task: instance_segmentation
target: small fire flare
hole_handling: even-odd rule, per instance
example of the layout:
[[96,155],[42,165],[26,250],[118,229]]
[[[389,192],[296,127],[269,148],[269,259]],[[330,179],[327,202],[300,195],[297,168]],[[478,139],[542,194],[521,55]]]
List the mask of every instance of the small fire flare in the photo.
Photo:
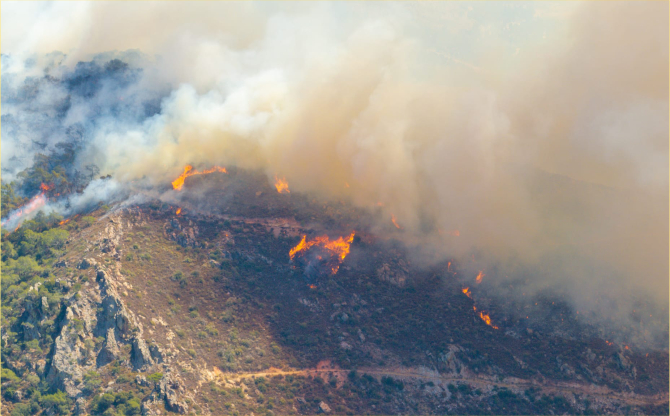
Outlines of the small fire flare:
[[[479,313],[479,317],[488,325],[495,329],[499,329],[499,328],[491,323],[491,319],[489,315],[487,313],[480,311]],[[475,310],[476,312],[476,307]]]
[[177,179],[172,182],[173,189],[177,190],[181,190],[183,187],[185,179],[190,176],[208,174],[215,172],[227,173],[226,169],[222,167],[216,166],[210,169],[205,170],[201,172],[194,170],[191,165],[187,165],[184,169],[184,171]]
[[479,272],[476,278],[476,282],[477,284],[481,283],[482,280],[485,275],[483,271],[479,271]]
[[283,176],[280,180],[275,174],[275,186],[279,194],[286,193],[290,193],[289,186],[288,188],[288,183],[284,177]]
[[182,209],[180,208],[179,207],[176,211],[176,215],[179,215],[181,213]]
[[462,289],[462,291],[465,295],[471,299],[472,299],[471,290],[470,292],[469,287],[466,287]]
[[392,222],[397,229],[402,229],[402,227],[397,223],[395,215],[392,214],[391,217]]

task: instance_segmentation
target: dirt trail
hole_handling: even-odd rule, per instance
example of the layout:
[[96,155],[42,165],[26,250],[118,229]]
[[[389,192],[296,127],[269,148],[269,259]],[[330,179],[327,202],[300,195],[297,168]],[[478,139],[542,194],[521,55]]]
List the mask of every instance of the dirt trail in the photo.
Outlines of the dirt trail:
[[[660,394],[648,396],[631,393],[616,392],[604,386],[557,382],[545,383],[529,380],[510,378],[499,381],[495,378],[470,375],[459,375],[441,374],[435,371],[427,369],[399,368],[360,368],[355,371],[360,375],[366,374],[379,378],[384,376],[399,379],[415,379],[429,381],[436,383],[453,382],[458,382],[480,387],[496,386],[511,389],[527,389],[533,387],[538,389],[545,393],[577,394],[599,399],[616,400],[631,405],[659,405],[668,402],[668,394]],[[278,375],[292,375],[313,376],[326,374],[337,378],[339,388],[343,384],[350,370],[333,367],[328,361],[322,361],[313,369],[297,369],[285,370],[273,368],[259,372],[241,373],[224,373],[216,370],[218,378],[228,381],[239,381],[246,378],[257,377],[270,377]]]

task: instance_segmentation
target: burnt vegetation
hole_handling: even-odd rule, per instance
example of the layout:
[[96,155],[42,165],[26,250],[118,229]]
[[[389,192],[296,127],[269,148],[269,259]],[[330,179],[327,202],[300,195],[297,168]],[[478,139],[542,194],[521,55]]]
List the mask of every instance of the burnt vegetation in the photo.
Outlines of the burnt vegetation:
[[[65,414],[76,411],[93,414],[138,414],[145,411],[168,387],[182,393],[178,402],[165,401],[163,412],[227,414],[390,414],[394,413],[537,414],[667,413],[668,352],[624,347],[603,339],[557,296],[528,299],[536,319],[532,324],[490,295],[483,284],[466,297],[457,265],[438,264],[427,268],[412,262],[407,248],[397,240],[374,236],[366,226],[366,214],[338,202],[325,203],[302,194],[278,194],[262,175],[230,169],[228,174],[188,178],[179,206],[158,200],[116,211],[106,206],[61,225],[62,217],[40,215],[11,234],[3,231],[2,326],[2,405],[11,414]],[[118,338],[119,348],[108,360],[83,362],[77,393],[69,394],[49,376],[57,348],[53,345],[65,329],[80,335],[77,348],[99,357],[109,342],[103,334],[89,335],[84,317],[65,320],[67,307],[90,297],[98,288],[96,268],[81,264],[84,257],[97,258],[98,270],[117,270],[124,282],[117,289],[127,308],[135,314],[142,329],[129,327],[129,334],[142,334],[150,351],[163,351],[151,366],[136,366],[139,348]],[[310,267],[323,267],[311,255],[290,261],[289,252],[304,235],[339,237],[356,230],[349,253],[334,275],[329,268],[310,274]],[[599,394],[563,386],[561,381],[603,388]],[[472,308],[486,308],[499,330],[487,325]],[[105,230],[117,226],[124,232],[112,248]],[[627,402],[619,393],[629,393],[639,401]]]

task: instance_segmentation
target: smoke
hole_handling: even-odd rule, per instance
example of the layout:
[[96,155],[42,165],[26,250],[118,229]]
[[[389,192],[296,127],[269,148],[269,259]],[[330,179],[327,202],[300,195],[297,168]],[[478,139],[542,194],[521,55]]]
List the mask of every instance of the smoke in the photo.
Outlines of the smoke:
[[[97,2],[41,5],[3,5],[3,108],[3,174],[14,174],[27,165],[31,152],[23,143],[36,133],[53,145],[68,127],[85,124],[85,145],[77,160],[92,161],[123,183],[142,178],[157,184],[167,184],[182,172],[184,166],[236,165],[287,178],[292,192],[313,192],[328,198],[346,199],[360,207],[382,207],[378,230],[391,226],[393,214],[409,242],[421,241],[441,256],[463,257],[477,251],[506,271],[520,261],[535,272],[531,288],[562,287],[580,309],[608,315],[616,311],[599,309],[591,300],[603,296],[615,299],[621,311],[634,293],[668,307],[668,4],[660,2],[502,4],[434,3],[341,4],[133,3]],[[65,81],[91,68],[77,62],[93,59],[101,68],[115,56],[131,65],[120,74],[98,68],[95,91],[81,92],[72,85],[88,88],[91,79],[45,87],[19,104],[6,104],[5,91],[19,90],[48,72]],[[10,131],[4,124],[8,116],[23,119]],[[50,127],[50,111],[60,111],[57,129]],[[500,18],[485,17],[489,7],[500,8]],[[26,125],[39,126],[29,134]]]

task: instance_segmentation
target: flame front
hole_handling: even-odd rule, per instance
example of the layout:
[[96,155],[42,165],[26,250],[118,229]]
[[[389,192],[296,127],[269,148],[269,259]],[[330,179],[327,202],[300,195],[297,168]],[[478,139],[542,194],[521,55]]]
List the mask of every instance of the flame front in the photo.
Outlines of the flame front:
[[215,172],[227,173],[226,169],[222,167],[216,166],[210,169],[205,170],[201,172],[194,170],[191,165],[186,165],[183,172],[177,179],[172,182],[173,189],[177,190],[181,190],[183,187],[185,179],[190,176],[208,174]]
[[483,272],[484,271],[479,271],[479,272],[476,278],[476,282],[477,284],[481,283],[482,280],[485,275]]
[[290,193],[289,186],[288,188],[288,183],[284,177],[283,176],[280,180],[275,174],[275,186],[279,194],[286,193]]
[[180,214],[182,209],[180,208],[179,207],[176,211],[176,215],[179,215]]
[[340,237],[337,239],[331,241],[327,235],[317,237],[308,241],[305,234],[303,235],[300,242],[290,250],[289,255],[290,259],[293,260],[297,254],[302,254],[314,246],[318,246],[324,248],[332,255],[337,256],[338,263],[331,268],[332,273],[334,274],[339,270],[339,266],[350,252],[350,246],[353,241],[355,234],[354,230],[348,237]]

